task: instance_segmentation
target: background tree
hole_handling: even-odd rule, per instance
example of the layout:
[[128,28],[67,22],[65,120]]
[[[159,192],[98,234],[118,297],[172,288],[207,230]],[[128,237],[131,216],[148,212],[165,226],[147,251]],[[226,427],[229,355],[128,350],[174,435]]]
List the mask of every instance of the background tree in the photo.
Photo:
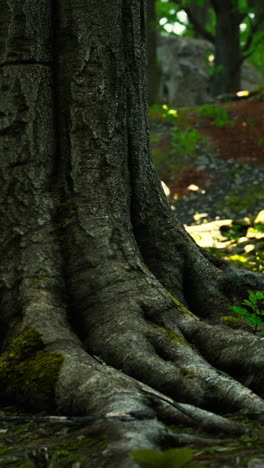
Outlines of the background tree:
[[1,283],[1,324],[0,391],[1,401],[22,405],[31,410],[47,409],[64,414],[92,415],[121,412],[131,413],[129,424],[117,419],[112,422],[100,421],[90,429],[107,435],[108,448],[90,466],[128,467],[135,465],[126,453],[133,448],[173,446],[206,441],[193,435],[172,433],[161,421],[180,421],[188,425],[201,420],[203,430],[244,431],[243,427],[211,412],[244,409],[263,412],[263,340],[247,331],[236,331],[221,325],[221,314],[226,314],[230,304],[238,301],[244,288],[263,289],[263,276],[237,270],[210,256],[195,244],[170,210],[150,158],[145,89],[145,21],[144,2],[136,0],[62,0],[54,3],[44,0],[37,2],[1,1],[0,103],[1,251],[0,275]]
[[[185,11],[187,15],[188,21],[184,24],[191,35],[203,38],[213,43],[215,47],[214,72],[212,75],[212,94],[215,95],[228,92],[237,92],[240,88],[240,78],[241,66],[244,60],[253,54],[257,53],[263,39],[264,9],[263,2],[256,0],[212,0],[208,1],[198,0],[176,0],[169,3],[162,1],[158,3],[158,8],[163,16],[167,7],[168,14],[168,21],[171,23],[177,21],[177,14],[181,11]],[[172,8],[173,2],[177,8]]]

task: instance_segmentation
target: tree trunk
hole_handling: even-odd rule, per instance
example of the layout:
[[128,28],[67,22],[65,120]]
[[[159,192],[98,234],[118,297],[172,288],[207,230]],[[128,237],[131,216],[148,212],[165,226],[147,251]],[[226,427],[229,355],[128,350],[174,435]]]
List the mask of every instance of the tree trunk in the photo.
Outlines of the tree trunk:
[[156,13],[155,8],[156,0],[147,0],[147,13],[146,17],[147,21],[147,65],[148,87],[148,99],[149,105],[159,103],[160,73],[158,64],[157,51],[157,24]]
[[[120,420],[98,423],[97,429],[108,435],[108,449],[102,453],[97,466],[120,467],[134,466],[127,450],[149,447],[153,448],[205,441],[195,436],[171,433],[163,424],[164,420],[191,424],[199,418],[204,430],[243,431],[242,427],[209,411],[224,412],[244,408],[254,411],[263,411],[263,341],[248,331],[236,331],[221,324],[221,314],[228,314],[228,304],[238,302],[245,288],[263,289],[263,276],[252,273],[237,272],[226,264],[208,256],[190,237],[170,210],[150,158],[145,89],[145,21],[144,2],[137,0],[90,0],[41,1],[37,2],[0,1],[2,11],[0,70],[1,100],[0,106],[1,176],[1,324],[2,354],[0,358],[0,393],[2,400],[36,410],[52,408],[63,414],[99,414],[134,411],[133,421],[127,424]],[[178,406],[168,397],[181,402]]]
[[[202,28],[206,30],[207,24],[209,23],[210,19],[210,12],[209,10],[211,6],[209,0],[205,0],[202,4],[198,3],[197,4],[197,0],[192,0],[187,6],[187,11],[191,13],[192,17],[194,17],[196,21]],[[199,39],[202,37],[198,30],[194,28],[194,37]]]
[[240,90],[241,59],[240,38],[240,25],[241,15],[235,6],[235,2],[228,0],[223,1],[219,0],[213,2],[217,4],[216,11],[216,22],[215,45],[215,61],[214,59],[215,72],[212,76],[212,91],[213,95],[217,95],[225,93],[234,93]]

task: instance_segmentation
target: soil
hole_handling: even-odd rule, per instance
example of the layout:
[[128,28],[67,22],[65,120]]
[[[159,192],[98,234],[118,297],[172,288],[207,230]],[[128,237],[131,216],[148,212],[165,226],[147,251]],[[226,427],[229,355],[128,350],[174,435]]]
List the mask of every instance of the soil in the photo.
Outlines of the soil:
[[215,156],[225,160],[231,160],[244,163],[258,167],[264,167],[264,102],[253,102],[246,100],[242,100],[223,105],[222,106],[228,110],[229,116],[233,124],[232,126],[218,127],[213,124],[210,120],[204,120],[199,122],[198,126],[201,133],[212,141],[214,148]]
[[[171,121],[151,120],[151,127],[153,156],[162,180],[166,183],[170,191],[168,198],[183,224],[197,224],[193,217],[197,213],[206,213],[208,222],[215,219],[236,218],[242,218],[246,216],[255,216],[264,206],[264,192],[262,188],[264,180],[264,102],[254,102],[245,100],[216,105],[227,110],[229,123],[221,127],[215,124],[214,119],[204,118],[199,112],[199,108],[180,108],[180,120]],[[192,153],[182,154],[174,147],[171,136],[173,129],[178,126],[184,133],[186,125],[196,130],[206,138]]]

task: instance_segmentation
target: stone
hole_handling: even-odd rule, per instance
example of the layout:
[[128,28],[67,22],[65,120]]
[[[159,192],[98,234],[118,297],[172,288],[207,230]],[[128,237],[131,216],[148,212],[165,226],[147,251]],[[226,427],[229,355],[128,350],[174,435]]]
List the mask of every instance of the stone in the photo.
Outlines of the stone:
[[[161,78],[160,83],[160,98],[161,102],[176,107],[199,105],[214,101],[210,95],[210,75],[209,70],[210,66],[207,59],[209,55],[213,55],[214,49],[212,44],[205,40],[191,38],[178,36],[166,36],[160,35],[158,39],[158,47],[157,52],[160,69]],[[251,90],[259,86],[262,81],[261,75],[250,63],[245,62],[242,67],[242,89]]]

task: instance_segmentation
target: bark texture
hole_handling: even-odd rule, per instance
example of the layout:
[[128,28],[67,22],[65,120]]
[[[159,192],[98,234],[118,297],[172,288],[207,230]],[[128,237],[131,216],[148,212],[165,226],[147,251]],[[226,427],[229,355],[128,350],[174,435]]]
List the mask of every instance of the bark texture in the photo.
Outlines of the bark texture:
[[217,95],[225,93],[234,93],[240,90],[241,66],[243,59],[241,54],[240,37],[240,25],[242,17],[241,13],[239,12],[237,2],[233,0],[214,0],[213,5],[215,10],[216,16],[215,49],[215,57],[214,64],[216,68],[216,72],[212,77],[212,91],[213,95]]
[[158,64],[157,49],[157,29],[156,6],[156,0],[147,0],[146,5],[146,9],[147,11],[146,16],[147,38],[147,65],[148,87],[148,101],[149,105],[156,104],[160,102],[159,93],[160,95],[160,68]]
[[[29,406],[29,400],[33,410],[54,408],[62,414],[99,414],[113,412],[143,411],[144,419],[98,423],[97,427],[108,435],[108,448],[101,456],[101,466],[135,467],[127,452],[132,449],[164,447],[194,443],[205,443],[204,439],[189,435],[173,433],[164,426],[164,421],[200,424],[204,431],[243,432],[245,428],[222,417],[224,412],[242,409],[263,411],[263,340],[247,331],[236,331],[222,325],[220,318],[228,313],[228,304],[239,301],[246,289],[263,289],[263,277],[250,273],[237,273],[225,263],[212,258],[196,245],[170,210],[151,161],[148,139],[147,108],[145,89],[145,15],[143,0],[63,0],[38,2],[1,1],[0,104],[1,258],[0,266],[1,320],[0,394],[4,400]],[[24,377],[33,368],[30,379]]]

